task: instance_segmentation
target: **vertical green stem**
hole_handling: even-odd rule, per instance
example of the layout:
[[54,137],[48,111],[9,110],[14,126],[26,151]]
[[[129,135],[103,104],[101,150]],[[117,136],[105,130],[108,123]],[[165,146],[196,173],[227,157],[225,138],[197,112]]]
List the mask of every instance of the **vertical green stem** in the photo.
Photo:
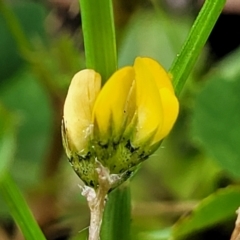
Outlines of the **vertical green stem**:
[[33,216],[28,207],[24,199],[15,183],[10,175],[6,173],[6,174],[2,179],[0,183],[0,192],[9,208],[11,214],[16,222],[20,228],[26,240],[45,240],[45,238]]
[[104,214],[104,220],[102,225],[102,229],[101,240],[129,240],[130,238],[130,231],[131,223],[130,225],[131,213],[131,198],[130,191],[129,182],[127,182],[112,192],[109,196]]
[[115,32],[113,15],[112,0],[79,0],[80,4],[82,20],[83,33],[85,49],[86,61],[86,67],[93,69],[101,74],[104,83],[112,74],[117,68],[116,42],[115,39]]
[[225,4],[226,0],[205,0],[205,2],[195,21],[187,38],[180,52],[177,56],[170,69],[170,72],[173,76],[173,82],[176,94],[179,95],[198,57],[219,16]]

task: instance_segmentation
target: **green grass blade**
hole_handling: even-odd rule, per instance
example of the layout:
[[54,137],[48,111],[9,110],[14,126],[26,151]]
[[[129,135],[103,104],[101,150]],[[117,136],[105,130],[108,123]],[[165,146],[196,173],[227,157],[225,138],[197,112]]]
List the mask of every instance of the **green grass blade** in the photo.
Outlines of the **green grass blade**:
[[42,232],[34,218],[23,197],[16,184],[12,178],[7,172],[0,183],[0,192],[9,208],[10,212],[17,224],[20,228],[26,240],[46,240]]
[[173,76],[173,82],[176,94],[179,95],[193,67],[196,61],[214,26],[225,4],[226,0],[206,0],[197,18],[194,23],[188,36],[180,52],[177,56],[170,69],[170,72]]
[[15,120],[14,116],[10,113],[3,107],[1,103],[0,104],[0,182],[1,184],[1,180],[4,176],[7,171],[13,159],[15,151],[16,137],[15,124]]
[[94,70],[100,73],[104,82],[108,79],[117,68],[117,58],[116,49],[115,32],[113,15],[112,2],[111,0],[80,0],[80,4],[81,10],[83,33],[85,50],[86,60],[86,67]]
[[110,193],[109,197],[104,214],[104,220],[102,226],[101,236],[101,240],[129,240],[130,238],[130,231],[131,223],[130,225],[131,213],[131,198],[129,184],[126,183],[121,186],[113,191],[114,192]]

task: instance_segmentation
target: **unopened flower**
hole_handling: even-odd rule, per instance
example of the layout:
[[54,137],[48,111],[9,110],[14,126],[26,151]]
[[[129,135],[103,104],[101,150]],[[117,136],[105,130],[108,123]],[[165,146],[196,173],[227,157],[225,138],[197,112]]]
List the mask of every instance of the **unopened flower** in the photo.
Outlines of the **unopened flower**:
[[98,178],[96,170],[100,164],[109,170],[109,173],[119,176],[120,180],[118,184],[128,178],[138,165],[157,149],[161,140],[170,132],[178,115],[179,105],[169,76],[163,68],[155,61],[149,58],[143,58],[137,57],[133,66],[128,66],[120,69],[114,73],[101,89],[101,76],[93,70],[88,69],[78,72],[73,78],[69,88],[64,107],[63,128],[63,141],[68,158],[76,172],[86,185],[96,188],[98,187]]

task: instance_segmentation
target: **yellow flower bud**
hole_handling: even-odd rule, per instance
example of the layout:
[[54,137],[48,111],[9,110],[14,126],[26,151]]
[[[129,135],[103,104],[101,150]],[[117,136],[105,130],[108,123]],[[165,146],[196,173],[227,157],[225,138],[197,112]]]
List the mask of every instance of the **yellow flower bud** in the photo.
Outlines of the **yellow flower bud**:
[[[82,70],[75,75],[72,80],[68,92],[65,102],[64,107],[64,124],[65,130],[67,134],[67,145],[68,143],[67,155],[70,156],[71,152],[75,152],[79,155],[85,155],[87,152],[88,144],[92,134],[93,126],[91,119],[94,104],[101,87],[101,76],[93,70]],[[68,154],[68,149],[70,151]]]
[[64,106],[63,129],[63,141],[69,159],[74,169],[87,186],[98,187],[98,178],[96,170],[99,163],[109,170],[110,174],[117,174],[120,179],[118,184],[128,178],[135,169],[137,165],[147,158],[157,147],[162,139],[169,133],[178,115],[179,105],[169,76],[163,68],[155,61],[149,58],[142,58],[138,57],[135,61],[134,65],[125,67],[115,72],[101,89],[101,76],[93,70],[88,69],[81,71],[75,75],[71,83]]

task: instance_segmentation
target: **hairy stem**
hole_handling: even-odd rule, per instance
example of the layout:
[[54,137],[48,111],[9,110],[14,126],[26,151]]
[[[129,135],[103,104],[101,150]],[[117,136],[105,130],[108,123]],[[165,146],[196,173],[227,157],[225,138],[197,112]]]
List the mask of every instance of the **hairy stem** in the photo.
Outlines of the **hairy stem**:
[[99,185],[97,189],[94,189],[85,185],[82,190],[82,195],[86,197],[89,206],[90,212],[90,217],[89,236],[88,240],[100,240],[100,233],[103,215],[105,204],[109,190],[119,181],[120,181],[121,177],[115,174],[110,174],[109,169],[104,167],[100,162],[96,161],[97,169],[96,167],[96,172],[98,175],[98,179]]
[[89,240],[99,240],[101,226],[103,213],[104,211],[105,201],[107,194],[106,189],[105,189],[101,187],[97,190],[96,198],[95,198],[91,201],[88,202],[88,203],[90,210],[90,217],[89,236]]

